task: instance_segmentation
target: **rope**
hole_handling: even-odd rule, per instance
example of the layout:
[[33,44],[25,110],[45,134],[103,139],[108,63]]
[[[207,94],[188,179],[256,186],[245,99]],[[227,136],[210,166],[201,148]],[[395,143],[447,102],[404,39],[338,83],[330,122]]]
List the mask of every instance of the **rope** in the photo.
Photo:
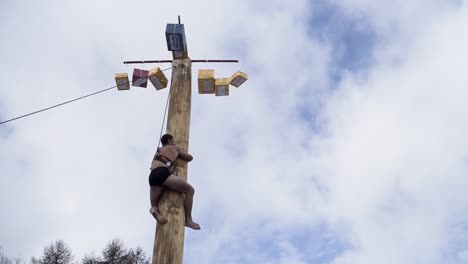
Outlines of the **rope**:
[[168,108],[168,105],[170,97],[170,92],[171,88],[170,87],[168,93],[167,97],[165,109],[162,123],[161,127],[160,134],[158,142],[158,146],[157,148],[158,150],[161,142],[160,138],[161,140],[164,125],[165,121]]
[[[93,93],[83,96],[79,97],[75,99],[64,102],[53,106],[49,107],[36,111],[20,116],[8,120],[2,121],[0,123],[0,125],[3,124],[19,119],[51,109],[60,106],[76,101],[107,91],[113,89],[117,87],[117,85],[110,87]],[[165,71],[170,69],[174,67],[170,67],[160,71]],[[165,112],[163,122],[163,126],[166,115],[166,112]],[[166,110],[167,112],[167,102],[166,104]],[[168,101],[169,99],[169,94],[168,96]],[[162,134],[162,130],[161,128],[161,132]]]
[[[162,133],[164,125],[166,118],[167,111],[168,109],[168,105],[170,97],[171,86],[170,86],[167,97],[165,109],[162,123],[161,127],[160,134],[158,141],[158,146],[157,148],[158,150],[161,142]],[[170,67],[163,70],[161,71],[165,71],[173,68],[173,66]]]
[[20,116],[7,120],[0,122],[0,125],[6,123],[22,118],[35,114],[60,106],[79,100],[83,99],[87,97],[101,93],[105,91],[113,89],[117,87],[117,84],[116,86],[110,87],[84,96],[71,100],[49,107],[36,111]]

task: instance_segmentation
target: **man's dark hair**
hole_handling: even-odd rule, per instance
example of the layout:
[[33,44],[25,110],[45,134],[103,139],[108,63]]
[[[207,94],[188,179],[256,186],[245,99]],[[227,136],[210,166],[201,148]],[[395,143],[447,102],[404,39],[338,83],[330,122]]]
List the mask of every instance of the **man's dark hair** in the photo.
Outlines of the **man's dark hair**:
[[169,134],[164,134],[161,138],[161,142],[163,146],[168,144],[169,142],[169,140],[173,139],[173,136]]

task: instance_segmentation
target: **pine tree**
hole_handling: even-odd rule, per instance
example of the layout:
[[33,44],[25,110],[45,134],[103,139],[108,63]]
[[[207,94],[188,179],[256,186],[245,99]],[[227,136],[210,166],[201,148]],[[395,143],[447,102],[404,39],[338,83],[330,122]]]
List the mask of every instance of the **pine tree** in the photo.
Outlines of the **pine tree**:
[[39,264],[72,264],[73,258],[72,252],[71,252],[70,248],[66,245],[64,241],[60,240],[58,240],[48,246],[45,247],[43,252],[43,256],[38,260]]

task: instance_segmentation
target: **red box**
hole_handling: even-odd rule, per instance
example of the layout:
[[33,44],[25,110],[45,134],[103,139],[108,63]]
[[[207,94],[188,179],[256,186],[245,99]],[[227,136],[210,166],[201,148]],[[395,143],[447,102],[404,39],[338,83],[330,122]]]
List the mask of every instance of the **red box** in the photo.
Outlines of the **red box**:
[[148,77],[149,71],[135,68],[133,72],[132,82],[132,86],[145,88],[147,87]]

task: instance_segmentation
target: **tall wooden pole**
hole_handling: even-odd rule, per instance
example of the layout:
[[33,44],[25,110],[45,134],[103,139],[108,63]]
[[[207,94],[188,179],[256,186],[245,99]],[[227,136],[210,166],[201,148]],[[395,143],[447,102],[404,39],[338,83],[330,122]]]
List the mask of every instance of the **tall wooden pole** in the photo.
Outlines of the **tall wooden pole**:
[[[168,219],[168,223],[162,225],[158,223],[155,236],[155,242],[153,251],[152,264],[182,264],[184,244],[185,218],[185,211],[183,205],[184,198],[182,194],[166,189],[165,189],[159,203],[159,207],[162,214]],[[174,136],[175,142],[181,149],[188,152],[190,122],[191,102],[191,63],[190,59],[179,59],[173,61],[172,77],[171,86],[167,128],[167,132]],[[187,162],[177,158],[175,165],[175,169],[174,173],[183,180],[187,180]]]

